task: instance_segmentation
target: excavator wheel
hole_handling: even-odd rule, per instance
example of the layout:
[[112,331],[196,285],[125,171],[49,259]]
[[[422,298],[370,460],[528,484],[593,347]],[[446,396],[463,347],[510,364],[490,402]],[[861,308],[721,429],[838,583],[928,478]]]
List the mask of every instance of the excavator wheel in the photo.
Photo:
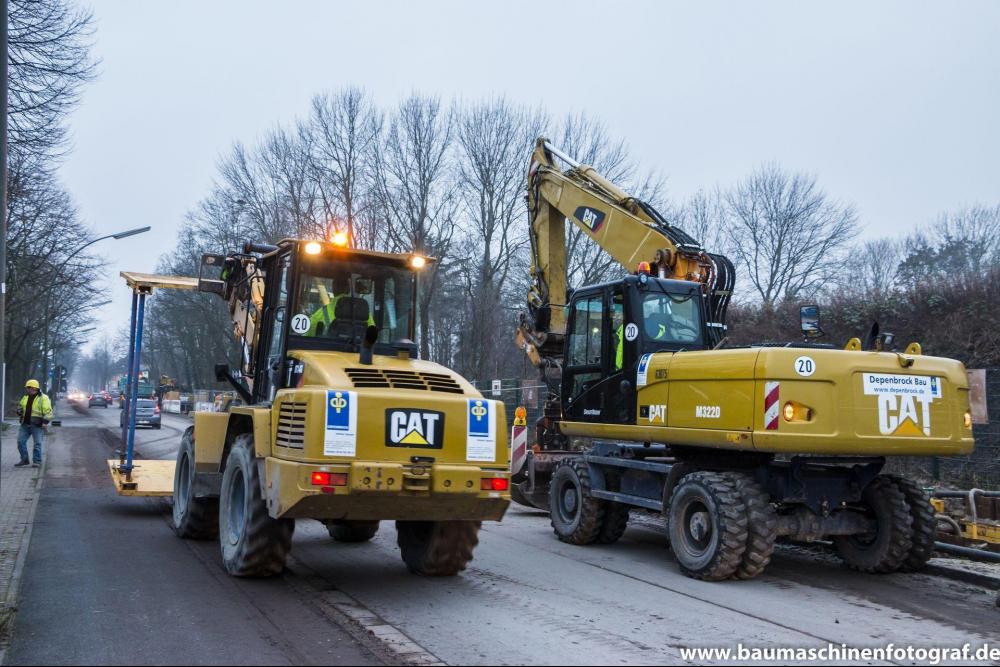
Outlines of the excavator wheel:
[[887,573],[899,570],[911,553],[912,546],[911,535],[913,522],[906,496],[889,476],[879,475],[863,492],[860,504],[856,507],[875,522],[870,533],[833,537],[840,558],[851,568],[867,573]]
[[222,481],[219,518],[220,540],[223,564],[230,575],[241,577],[265,577],[277,575],[284,569],[294,530],[294,520],[271,518],[261,492],[261,469],[254,457],[253,435],[244,434],[237,437],[227,459]]
[[613,502],[606,502],[604,517],[597,540],[601,544],[612,544],[618,541],[624,534],[627,528],[630,515],[630,506]]
[[193,435],[193,427],[189,427],[184,433],[178,454],[174,477],[172,520],[174,529],[179,537],[191,539],[214,539],[219,535],[219,498],[198,498],[194,496],[195,462]]
[[747,545],[738,569],[734,576],[738,579],[752,579],[762,573],[770,562],[777,535],[777,515],[771,506],[769,496],[759,484],[749,475],[741,473],[731,473],[746,509],[747,527]]
[[590,496],[591,486],[588,466],[584,461],[574,458],[568,458],[561,461],[552,476],[549,493],[550,507],[550,520],[554,531],[561,541],[577,545],[584,545],[593,543],[599,539],[604,524],[606,503]]
[[335,541],[347,543],[357,543],[370,541],[377,534],[379,527],[379,521],[342,521],[340,522],[329,522],[326,524],[330,535]]
[[478,543],[478,532],[481,526],[480,521],[396,521],[397,541],[403,559],[410,571],[415,574],[427,576],[453,576],[464,570],[473,557],[473,552]]
[[895,484],[905,497],[908,505],[912,521],[911,540],[911,547],[906,559],[899,569],[905,572],[918,571],[924,567],[933,554],[937,528],[937,522],[934,509],[930,502],[928,494],[917,484],[909,479],[893,475],[887,475]]
[[735,575],[741,566],[748,542],[747,509],[734,475],[724,473],[699,471],[687,474],[678,483],[672,493],[668,517],[668,532],[671,546],[681,570],[686,576],[707,581],[717,581],[727,579]]

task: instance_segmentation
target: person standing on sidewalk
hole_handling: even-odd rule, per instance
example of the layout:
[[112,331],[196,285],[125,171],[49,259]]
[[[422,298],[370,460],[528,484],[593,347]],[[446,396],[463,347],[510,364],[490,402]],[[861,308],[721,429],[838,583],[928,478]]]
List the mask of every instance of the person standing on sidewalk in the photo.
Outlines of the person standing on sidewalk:
[[29,437],[33,439],[34,445],[31,465],[38,468],[42,461],[42,445],[45,432],[53,414],[51,401],[49,397],[41,392],[38,380],[31,379],[26,382],[26,394],[21,398],[18,413],[20,417],[20,428],[18,436],[18,448],[21,459],[14,467],[24,467],[29,465],[27,446]]

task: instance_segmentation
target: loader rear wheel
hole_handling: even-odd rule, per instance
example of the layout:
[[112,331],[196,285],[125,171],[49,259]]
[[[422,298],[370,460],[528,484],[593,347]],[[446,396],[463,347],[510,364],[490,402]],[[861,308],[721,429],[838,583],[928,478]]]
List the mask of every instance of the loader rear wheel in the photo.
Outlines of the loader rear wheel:
[[671,546],[683,574],[696,579],[715,581],[727,579],[737,573],[747,548],[748,536],[746,507],[734,477],[728,474],[701,471],[688,474],[681,479],[672,493],[668,517],[668,532]]
[[180,538],[195,539],[214,539],[219,535],[219,498],[198,498],[194,496],[194,482],[196,473],[193,434],[193,427],[189,427],[184,433],[177,457],[174,477],[172,521],[175,532]]
[[237,437],[227,459],[222,481],[219,518],[222,558],[225,568],[231,575],[241,577],[266,577],[278,574],[283,570],[290,549],[295,521],[287,519],[274,519],[269,515],[261,490],[261,469],[254,455],[254,443],[251,435],[245,434]]
[[478,532],[481,526],[480,521],[396,521],[397,541],[403,559],[410,571],[415,574],[427,576],[453,576],[464,570],[473,557],[473,552],[478,543]]
[[906,572],[916,571],[924,568],[933,554],[937,528],[937,522],[934,509],[930,502],[928,494],[917,484],[911,480],[897,476],[888,476],[905,497],[909,508],[912,525],[910,536],[911,542],[910,551],[899,570]]
[[331,522],[327,523],[328,532],[335,541],[347,543],[357,543],[370,541],[377,534],[379,527],[379,521],[343,521],[341,522]]
[[561,541],[577,545],[591,544],[599,539],[604,522],[606,503],[590,496],[591,486],[589,469],[586,463],[579,459],[567,458],[560,462],[552,476],[549,494],[550,508],[550,521],[554,531]]
[[904,494],[889,477],[883,475],[876,478],[862,493],[861,503],[856,507],[874,521],[872,531],[863,534],[833,537],[840,558],[851,568],[867,573],[887,573],[899,570],[910,553],[912,544],[911,540],[912,522],[909,505]]
[[735,576],[738,579],[752,579],[762,573],[770,563],[777,535],[777,516],[770,503],[770,498],[761,486],[748,475],[735,473],[733,477],[746,509],[747,525],[747,539],[746,548]]

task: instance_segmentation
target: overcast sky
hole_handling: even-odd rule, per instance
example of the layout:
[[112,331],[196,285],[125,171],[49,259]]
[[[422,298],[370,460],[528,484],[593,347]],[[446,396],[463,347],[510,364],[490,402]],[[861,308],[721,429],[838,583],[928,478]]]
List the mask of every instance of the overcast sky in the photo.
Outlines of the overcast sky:
[[813,173],[830,196],[857,205],[865,236],[901,234],[941,212],[975,202],[1000,203],[1000,2],[925,3],[919,2],[606,2],[375,2],[127,1],[91,1],[97,19],[96,54],[102,61],[98,80],[87,87],[71,122],[74,147],[61,172],[86,221],[101,234],[149,224],[154,231],[134,239],[104,242],[98,247],[109,260],[107,286],[112,303],[101,312],[102,327],[111,333],[128,323],[129,293],[117,276],[121,269],[152,271],[159,255],[172,248],[181,218],[209,191],[219,156],[236,140],[251,142],[272,125],[304,115],[313,94],[352,83],[366,87],[382,105],[390,105],[414,90],[463,100],[499,95],[559,114],[579,110],[605,120],[612,134],[626,140],[640,164],[665,174],[671,198],[685,198],[699,188],[732,183],[766,160]]

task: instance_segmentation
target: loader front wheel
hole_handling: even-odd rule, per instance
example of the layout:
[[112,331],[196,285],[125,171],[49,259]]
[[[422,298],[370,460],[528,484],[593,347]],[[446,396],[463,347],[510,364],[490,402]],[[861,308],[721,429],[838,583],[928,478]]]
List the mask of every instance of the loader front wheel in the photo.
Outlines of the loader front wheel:
[[863,492],[860,503],[856,509],[862,511],[871,521],[871,530],[862,534],[833,537],[839,557],[851,568],[867,573],[888,573],[900,569],[910,553],[912,544],[911,540],[912,522],[909,506],[903,493],[888,476],[878,476]]
[[326,524],[330,535],[336,541],[346,543],[358,543],[370,541],[377,534],[379,527],[379,521],[341,521],[339,522],[330,522]]
[[230,575],[241,577],[265,577],[277,575],[283,570],[290,549],[294,526],[294,520],[270,518],[261,490],[261,468],[254,456],[254,443],[251,435],[245,434],[237,437],[226,462],[222,482],[219,517],[220,539],[223,564]]
[[193,427],[189,427],[184,433],[177,457],[174,477],[172,521],[175,532],[179,537],[189,539],[214,539],[219,533],[219,498],[199,498],[194,496],[194,484],[196,472],[193,433]]
[[397,541],[403,559],[411,573],[427,576],[453,576],[464,570],[473,557],[473,552],[478,543],[478,533],[482,523],[478,521],[396,521]]
[[696,579],[715,581],[727,579],[736,574],[741,565],[748,543],[747,509],[735,479],[729,474],[699,471],[691,473],[682,478],[672,493],[668,517],[668,533],[672,549],[683,574]]

